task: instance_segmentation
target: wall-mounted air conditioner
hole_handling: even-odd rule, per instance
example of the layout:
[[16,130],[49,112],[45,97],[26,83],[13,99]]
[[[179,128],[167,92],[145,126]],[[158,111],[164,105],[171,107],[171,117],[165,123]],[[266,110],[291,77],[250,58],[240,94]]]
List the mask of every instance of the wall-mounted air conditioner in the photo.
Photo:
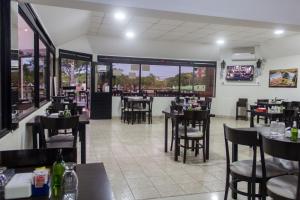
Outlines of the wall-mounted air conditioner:
[[232,61],[256,61],[255,48],[253,47],[244,47],[240,48],[234,48],[233,50],[232,57]]

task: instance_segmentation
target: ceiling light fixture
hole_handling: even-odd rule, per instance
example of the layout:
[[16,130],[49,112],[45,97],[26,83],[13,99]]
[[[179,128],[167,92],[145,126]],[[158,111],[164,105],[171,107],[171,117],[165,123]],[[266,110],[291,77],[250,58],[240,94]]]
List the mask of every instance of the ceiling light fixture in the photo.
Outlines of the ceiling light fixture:
[[219,45],[222,45],[226,42],[222,39],[219,39],[215,42]]
[[116,20],[121,21],[125,20],[126,18],[126,14],[124,12],[118,11],[116,13],[115,11],[114,17]]
[[26,28],[23,30],[26,32],[29,30]]
[[282,29],[278,29],[274,31],[274,34],[277,35],[282,35],[285,31]]
[[130,39],[134,38],[135,37],[135,33],[132,31],[127,31],[125,34],[126,37]]

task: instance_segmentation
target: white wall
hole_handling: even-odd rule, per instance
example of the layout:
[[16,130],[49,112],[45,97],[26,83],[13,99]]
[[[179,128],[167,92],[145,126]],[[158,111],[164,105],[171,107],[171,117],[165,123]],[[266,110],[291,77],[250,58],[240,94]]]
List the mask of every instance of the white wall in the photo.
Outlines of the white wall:
[[19,128],[8,134],[2,138],[0,140],[0,151],[5,150],[14,150],[21,149],[32,148],[32,139],[31,134],[29,134],[30,129],[29,131],[26,127],[26,123],[32,118],[37,115],[41,115],[45,113],[45,109],[49,106],[50,102],[49,103],[45,105],[25,118],[21,120],[19,124]]
[[[252,64],[256,67],[256,62],[232,62],[231,57],[232,52],[230,50],[226,50],[221,52],[221,60],[219,60],[218,64],[216,92],[216,97],[213,101],[213,113],[224,116],[235,116],[235,104],[238,98],[248,98],[249,104],[254,103],[257,99],[264,98],[269,99],[277,97],[292,101],[300,101],[300,85],[298,84],[298,88],[269,88],[269,70],[274,69],[297,68],[300,70],[300,46],[295,43],[293,47],[289,48],[289,43],[290,39],[285,43],[281,42],[276,44],[277,43],[268,43],[260,47],[256,47],[257,57],[263,57],[266,61],[263,65],[262,71],[262,75],[258,77],[252,82],[229,82],[224,80],[225,73],[223,79],[220,79],[220,63],[223,58],[227,65],[238,64]],[[286,52],[282,52],[282,56],[280,56],[279,51],[283,51],[285,50],[292,54],[292,52],[296,53],[299,51],[299,55],[285,56]],[[299,75],[298,77],[298,82],[299,84]]]
[[[268,87],[269,69],[299,67],[300,63],[300,36],[294,36],[270,41],[256,48],[257,58],[261,57],[266,59],[266,63],[264,63],[261,76],[257,77],[253,82],[227,82],[220,78],[220,62],[224,59],[227,65],[248,64],[256,65],[256,61],[248,62],[233,62],[231,59],[232,51],[229,49],[220,49],[214,45],[202,45],[190,43],[181,43],[140,40],[127,40],[104,37],[86,36],[81,37],[59,47],[64,49],[96,54],[125,56],[163,58],[199,60],[218,60],[217,70],[216,93],[216,98],[213,99],[212,108],[212,113],[224,116],[235,116],[235,104],[238,98],[248,98],[250,104],[254,102],[259,98],[272,98],[277,97],[289,100],[300,100],[300,89],[272,88]],[[161,115],[161,111],[169,105],[170,99],[162,97],[154,99],[153,114],[155,116]],[[119,98],[113,98],[113,111],[112,116],[120,116],[120,102]]]
[[117,38],[88,36],[88,39],[92,48],[96,54],[108,55],[125,56],[137,57],[156,58],[167,58],[180,59],[203,60],[216,60],[219,56],[219,48],[215,45],[204,45],[192,43],[182,43],[161,41],[143,40],[135,39],[137,40],[128,40],[121,38]]

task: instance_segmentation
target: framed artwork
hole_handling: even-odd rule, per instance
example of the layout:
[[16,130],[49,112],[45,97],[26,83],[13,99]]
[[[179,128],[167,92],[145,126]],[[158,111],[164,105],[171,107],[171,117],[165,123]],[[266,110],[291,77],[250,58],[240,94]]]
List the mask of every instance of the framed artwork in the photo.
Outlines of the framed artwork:
[[298,69],[296,68],[291,68],[289,69],[282,69],[270,70],[269,75],[269,87],[276,87],[293,88],[297,88],[297,83]]

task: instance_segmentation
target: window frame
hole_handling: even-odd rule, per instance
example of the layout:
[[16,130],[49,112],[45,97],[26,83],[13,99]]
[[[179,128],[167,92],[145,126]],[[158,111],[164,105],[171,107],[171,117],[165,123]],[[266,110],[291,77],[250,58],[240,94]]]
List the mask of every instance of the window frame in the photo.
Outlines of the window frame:
[[[98,55],[97,58],[98,62],[109,63],[112,65],[114,63],[135,64],[139,64],[140,68],[139,81],[139,91],[141,91],[141,67],[143,64],[148,65],[161,65],[174,66],[178,66],[179,68],[178,92],[181,95],[186,95],[186,93],[182,93],[181,88],[181,67],[189,67],[193,68],[193,80],[194,78],[194,68],[203,67],[210,67],[215,69],[214,72],[214,86],[213,95],[210,97],[216,97],[216,84],[217,62],[215,61],[202,61],[186,60],[164,59],[147,58],[127,57],[114,56]],[[195,94],[194,87],[194,79],[193,81],[193,89],[192,93]]]

